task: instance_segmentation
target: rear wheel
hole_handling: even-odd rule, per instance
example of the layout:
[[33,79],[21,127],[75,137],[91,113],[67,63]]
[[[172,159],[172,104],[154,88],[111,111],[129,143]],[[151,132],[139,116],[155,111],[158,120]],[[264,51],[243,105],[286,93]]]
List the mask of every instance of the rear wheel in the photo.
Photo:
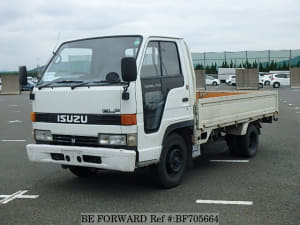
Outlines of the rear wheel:
[[264,85],[270,85],[270,81],[266,81],[265,80]]
[[74,166],[70,166],[69,168],[71,172],[75,175],[79,177],[89,177],[93,175],[97,172],[97,169],[93,168],[86,167]]
[[274,89],[275,88],[279,88],[280,87],[280,83],[277,82],[273,84]]
[[227,134],[226,137],[227,144],[229,148],[230,154],[234,156],[239,156],[240,154],[238,146],[238,137],[240,136]]
[[152,166],[151,170],[155,180],[159,183],[158,184],[165,188],[171,188],[176,186],[180,184],[182,180],[186,168],[187,160],[187,152],[186,145],[184,140],[179,134],[173,133],[166,138],[163,145],[163,149],[161,154],[160,161],[157,165]]
[[259,88],[263,88],[263,84],[261,83],[259,83]]
[[212,84],[213,86],[217,86],[217,82],[214,81]]
[[248,127],[246,135],[233,135],[227,134],[226,136],[227,144],[229,148],[231,155],[235,156],[252,157],[256,155],[258,149],[259,141],[259,133],[258,129],[254,124],[250,124]]
[[245,157],[252,157],[256,155],[258,149],[259,141],[259,134],[258,129],[254,124],[250,124],[248,127],[246,135],[240,136],[239,139],[238,144],[239,142],[239,150],[241,155]]

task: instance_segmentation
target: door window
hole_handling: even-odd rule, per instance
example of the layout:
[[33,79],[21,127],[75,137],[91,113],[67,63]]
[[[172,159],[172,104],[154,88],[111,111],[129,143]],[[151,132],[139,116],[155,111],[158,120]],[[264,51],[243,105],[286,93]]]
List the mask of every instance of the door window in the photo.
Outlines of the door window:
[[144,126],[145,132],[149,133],[157,131],[159,128],[164,109],[166,99],[169,91],[174,88],[178,87],[183,86],[183,77],[181,73],[180,63],[179,58],[177,47],[175,42],[150,41],[147,46],[141,70],[141,79],[143,95]]

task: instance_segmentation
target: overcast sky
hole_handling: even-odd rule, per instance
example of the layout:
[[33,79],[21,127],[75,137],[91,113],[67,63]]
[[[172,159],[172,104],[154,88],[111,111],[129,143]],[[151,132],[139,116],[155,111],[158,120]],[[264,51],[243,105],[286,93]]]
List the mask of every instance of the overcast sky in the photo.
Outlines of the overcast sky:
[[177,36],[185,38],[193,52],[216,51],[229,51],[279,49],[300,49],[300,0],[294,0],[223,0],[211,0],[207,1],[201,0],[153,0],[149,1],[143,0],[55,0],[48,1],[42,0],[0,0],[0,70],[18,70],[18,65],[27,65],[27,69],[33,69],[37,64],[42,65],[46,63],[57,44],[67,40],[95,36],[118,34],[134,34],[145,33],[157,35]]

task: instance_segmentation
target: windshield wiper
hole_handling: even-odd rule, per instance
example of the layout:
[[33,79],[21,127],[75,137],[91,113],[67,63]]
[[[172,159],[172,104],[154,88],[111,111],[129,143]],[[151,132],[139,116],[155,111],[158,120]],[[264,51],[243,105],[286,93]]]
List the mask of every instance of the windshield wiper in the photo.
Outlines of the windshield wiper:
[[84,82],[82,80],[82,82],[75,85],[72,85],[71,88],[72,90],[76,88],[77,87],[83,86],[92,82],[89,81],[87,82],[88,81]]
[[38,88],[39,90],[45,87],[49,87],[47,86],[57,83],[61,84],[62,83],[82,83],[85,81],[75,80],[55,80],[50,82],[49,82],[45,84],[38,86]]
[[114,84],[118,84],[116,83],[121,84],[128,84],[126,82],[120,81],[116,81],[102,80],[95,80],[90,82],[91,83],[101,83]]

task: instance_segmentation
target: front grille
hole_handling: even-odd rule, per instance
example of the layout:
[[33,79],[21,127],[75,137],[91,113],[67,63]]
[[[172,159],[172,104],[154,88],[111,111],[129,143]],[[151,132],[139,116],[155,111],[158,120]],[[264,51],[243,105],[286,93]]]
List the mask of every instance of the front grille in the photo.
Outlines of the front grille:
[[[67,113],[63,114],[55,113],[43,113],[37,112],[36,115],[36,122],[56,123],[69,124],[80,124],[101,125],[121,125],[121,115],[119,114],[112,115],[94,114],[73,114]],[[79,119],[78,117],[83,118],[84,122]],[[64,116],[64,119],[61,119],[60,116]],[[74,117],[77,117],[77,120],[75,121]]]
[[62,135],[53,135],[53,140],[52,144],[57,145],[62,145],[81,146],[93,146],[91,147],[99,146],[98,143],[98,137],[80,136]]

